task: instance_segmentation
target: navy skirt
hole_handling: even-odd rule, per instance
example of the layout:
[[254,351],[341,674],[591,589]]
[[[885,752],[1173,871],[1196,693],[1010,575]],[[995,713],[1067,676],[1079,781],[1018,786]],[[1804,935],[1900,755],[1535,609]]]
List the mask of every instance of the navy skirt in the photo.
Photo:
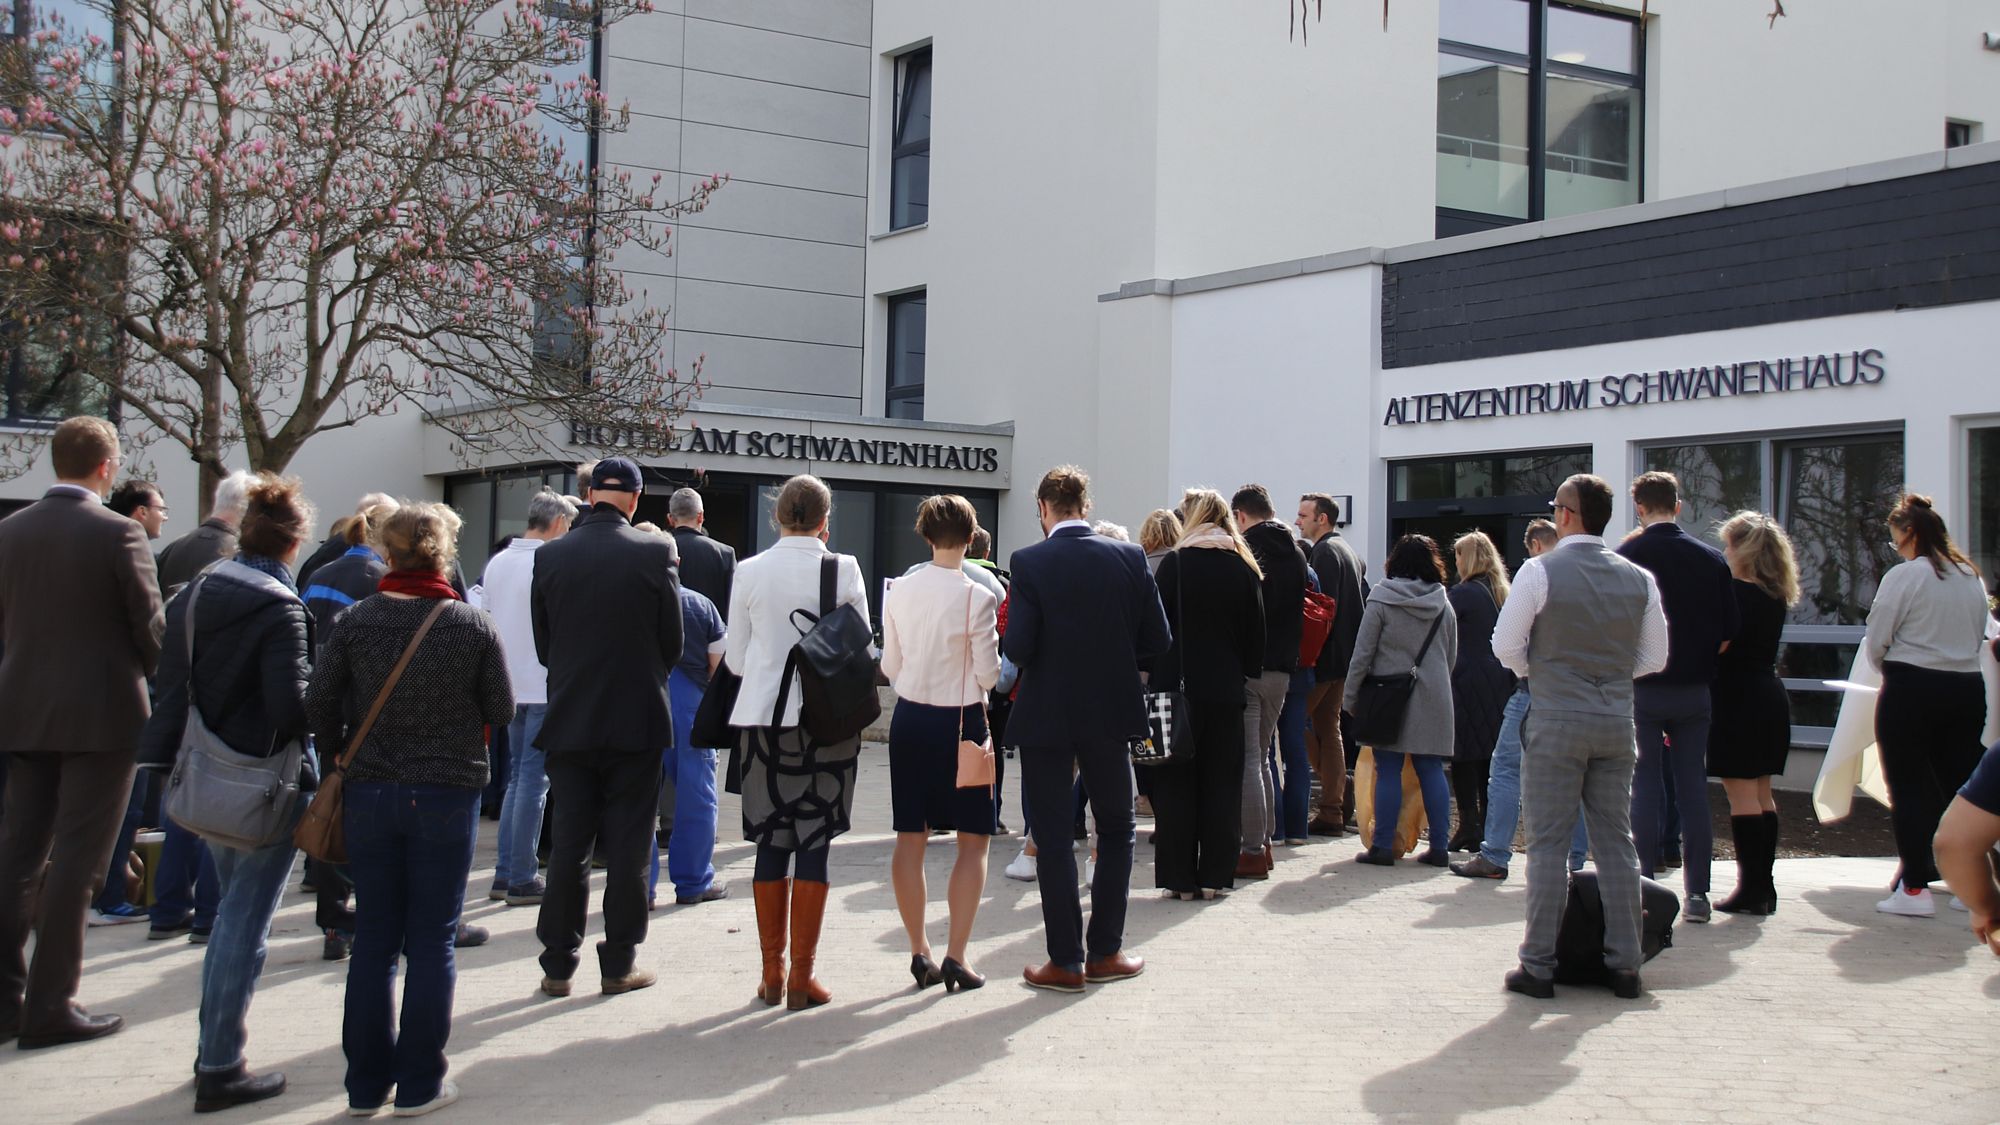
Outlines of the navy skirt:
[[960,708],[931,706],[899,699],[892,716],[889,745],[893,829],[898,832],[922,832],[936,828],[983,835],[995,834],[997,815],[992,787],[959,789],[957,785],[957,753],[961,718],[965,738],[977,742],[987,737],[984,715],[978,703]]

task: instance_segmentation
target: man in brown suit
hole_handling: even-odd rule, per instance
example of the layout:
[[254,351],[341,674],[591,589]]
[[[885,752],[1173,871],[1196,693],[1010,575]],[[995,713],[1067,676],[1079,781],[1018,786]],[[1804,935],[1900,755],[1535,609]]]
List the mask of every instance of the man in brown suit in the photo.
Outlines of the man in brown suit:
[[[21,1049],[81,1041],[116,1032],[124,1022],[117,1015],[90,1015],[73,1002],[80,980],[87,907],[102,881],[132,784],[137,740],[149,710],[146,681],[157,665],[164,622],[155,569],[144,527],[102,505],[121,462],[116,431],[101,418],[71,418],[55,429],[49,450],[58,481],[41,500],[0,523],[0,715],[5,715],[9,774],[0,821],[0,1041],[18,1036]],[[24,953],[31,926],[37,942],[31,968]]]

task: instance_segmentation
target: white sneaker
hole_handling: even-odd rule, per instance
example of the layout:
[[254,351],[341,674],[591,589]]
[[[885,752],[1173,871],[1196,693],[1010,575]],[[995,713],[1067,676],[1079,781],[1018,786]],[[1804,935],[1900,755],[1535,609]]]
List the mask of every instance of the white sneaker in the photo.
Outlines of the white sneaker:
[[459,1097],[459,1090],[455,1083],[447,1080],[442,1083],[438,1094],[431,1100],[420,1105],[404,1107],[399,1105],[392,1114],[396,1117],[412,1117],[425,1115],[455,1103]]
[[1037,859],[1027,851],[1025,846],[1015,859],[1007,865],[1003,873],[1007,878],[1025,882],[1034,882],[1037,878]]
[[1899,885],[1888,897],[1877,903],[1876,909],[1881,913],[1914,917],[1934,917],[1935,911],[1933,895],[1926,887],[1913,894],[1908,893]]

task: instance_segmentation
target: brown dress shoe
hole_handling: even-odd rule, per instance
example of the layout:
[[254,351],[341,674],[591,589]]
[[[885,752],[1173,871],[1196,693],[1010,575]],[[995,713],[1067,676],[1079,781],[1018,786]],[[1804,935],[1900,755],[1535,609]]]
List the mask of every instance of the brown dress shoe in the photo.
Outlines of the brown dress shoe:
[[1051,961],[1040,966],[1024,968],[1023,978],[1030,986],[1046,990],[1073,993],[1085,992],[1086,975],[1062,967]]
[[1263,880],[1268,878],[1269,869],[1261,853],[1239,853],[1238,861],[1235,870],[1236,879]]
[[1108,957],[1087,961],[1083,978],[1090,983],[1109,983],[1136,977],[1144,971],[1144,959],[1121,951]]
[[123,1029],[124,1021],[120,1015],[91,1015],[71,1003],[63,1017],[42,1028],[30,1030],[24,1026],[18,1040],[18,1049],[29,1050],[99,1039]]
[[651,971],[635,968],[620,976],[601,978],[601,990],[604,995],[618,995],[650,987],[657,982],[657,975]]

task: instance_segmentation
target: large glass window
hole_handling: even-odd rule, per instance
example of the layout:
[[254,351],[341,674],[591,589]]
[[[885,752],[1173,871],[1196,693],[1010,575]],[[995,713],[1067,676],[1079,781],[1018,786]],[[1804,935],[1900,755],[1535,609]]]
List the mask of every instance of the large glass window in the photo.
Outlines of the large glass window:
[[1633,203],[1639,201],[1642,104],[1640,25],[1636,19],[1539,0],[1445,0],[1441,3],[1437,129],[1437,234],[1441,236]]
[[924,416],[925,356],[927,328],[926,292],[920,291],[890,298],[888,304],[888,346],[885,415],[892,418],[921,420]]
[[1847,678],[1861,642],[1868,610],[1882,575],[1898,561],[1883,525],[1903,486],[1904,463],[1903,438],[1898,432],[1767,438],[1651,447],[1641,451],[1639,467],[1674,472],[1681,481],[1683,526],[1714,541],[1718,524],[1739,509],[1774,512],[1794,542],[1803,596],[1788,618],[1778,669],[1791,691],[1794,741],[1824,746],[1839,711],[1840,693],[1823,682]]
[[1642,461],[1646,470],[1673,472],[1681,483],[1682,509],[1678,522],[1691,534],[1705,537],[1717,546],[1719,525],[1738,510],[1765,510],[1765,498],[1762,443],[1753,441],[1660,447],[1646,450]]
[[1986,578],[1990,589],[2000,582],[2000,427],[1972,429],[1969,434],[1967,508],[1970,517],[1967,532],[1966,550]]
[[[561,148],[567,176],[593,173],[598,164],[599,124],[583,96],[590,83],[602,84],[602,34],[595,7],[568,0],[542,0],[542,13],[548,20],[565,22],[582,44],[575,57],[551,66],[544,76],[538,102],[538,127],[545,141]],[[592,227],[588,220],[577,222],[558,222],[551,237],[569,242],[564,268],[540,282],[533,319],[533,353],[537,362],[555,370],[568,370],[580,378],[589,372],[588,335],[583,329],[590,319],[593,296],[591,281]]]
[[928,192],[931,126],[932,53],[927,48],[906,54],[897,60],[897,84],[891,158],[890,227],[898,229],[927,223],[928,215]]
[[77,415],[105,416],[111,409],[111,397],[104,378],[115,366],[115,344],[102,322],[78,327],[57,313],[34,317],[24,324],[11,309],[0,323],[0,421],[11,423],[51,422]]

